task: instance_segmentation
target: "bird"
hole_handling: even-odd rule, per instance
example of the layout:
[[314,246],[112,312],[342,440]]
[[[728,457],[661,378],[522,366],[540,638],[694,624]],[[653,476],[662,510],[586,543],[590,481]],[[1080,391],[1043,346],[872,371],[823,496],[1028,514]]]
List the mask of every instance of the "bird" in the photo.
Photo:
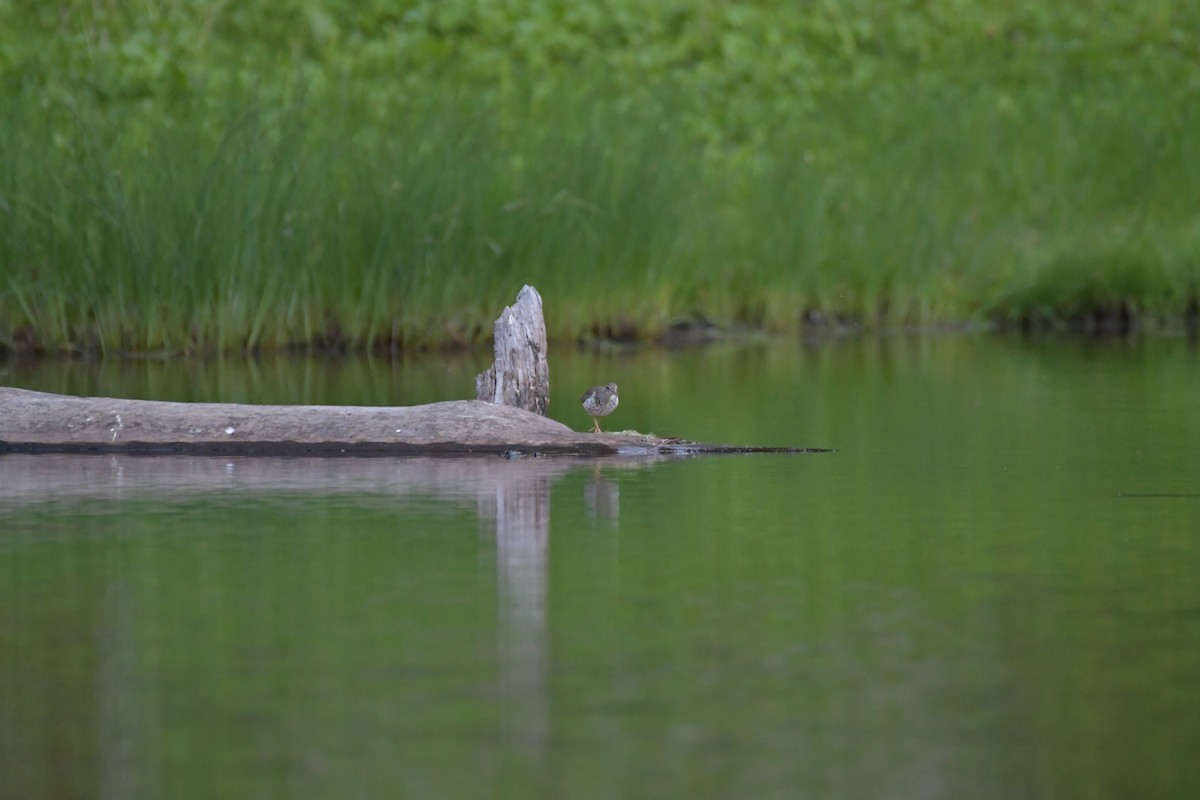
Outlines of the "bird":
[[582,395],[581,402],[584,410],[593,419],[593,432],[600,433],[599,418],[610,414],[618,407],[618,384],[610,382],[603,386],[597,386],[590,389]]

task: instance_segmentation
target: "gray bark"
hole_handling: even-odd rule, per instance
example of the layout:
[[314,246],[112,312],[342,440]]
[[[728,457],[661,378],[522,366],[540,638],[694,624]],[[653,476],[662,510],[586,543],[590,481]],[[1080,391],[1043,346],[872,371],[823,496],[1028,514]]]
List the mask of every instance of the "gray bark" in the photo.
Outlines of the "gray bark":
[[473,401],[452,401],[409,407],[287,406],[168,402],[62,396],[0,387],[0,451],[48,449],[55,445],[100,451],[281,452],[446,452],[501,451],[508,449],[572,450],[574,442],[588,438],[555,421],[520,409]]
[[95,397],[74,397],[0,387],[0,453],[86,452],[173,453],[228,455],[507,454],[555,454],[644,456],[731,452],[801,452],[795,448],[753,448],[702,444],[630,432],[597,434],[576,432],[561,423],[521,409],[475,401],[451,401],[411,407],[291,406],[164,402]]
[[511,406],[544,415],[548,407],[550,389],[547,356],[547,339],[541,296],[532,286],[525,285],[513,305],[505,308],[494,324],[494,364],[476,378],[477,399],[499,405]]

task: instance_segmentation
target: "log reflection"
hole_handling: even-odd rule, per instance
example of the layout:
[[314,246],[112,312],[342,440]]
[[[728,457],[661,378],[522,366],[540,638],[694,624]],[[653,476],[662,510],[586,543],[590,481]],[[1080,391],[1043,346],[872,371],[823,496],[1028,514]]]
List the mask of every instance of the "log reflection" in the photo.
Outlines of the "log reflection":
[[[287,494],[356,495],[355,502],[389,502],[404,495],[433,496],[451,503],[474,504],[483,530],[494,539],[496,562],[498,684],[503,705],[503,736],[535,759],[545,754],[549,732],[548,594],[551,493],[555,483],[572,470],[586,470],[582,487],[585,516],[616,525],[619,519],[619,484],[608,476],[610,467],[639,468],[647,462],[628,459],[604,464],[575,458],[378,458],[310,459],[46,455],[9,455],[0,457],[0,507],[46,503],[98,504],[137,499],[164,503],[192,502],[205,496]],[[129,661],[127,638],[108,637],[100,677],[105,693],[118,691],[109,684],[127,678],[118,666]],[[121,752],[105,750],[105,776],[117,786],[124,785]],[[102,705],[107,741],[119,749],[123,722]],[[107,615],[109,623],[122,622],[130,610],[119,604]]]
[[548,724],[547,667],[547,624],[548,562],[551,476],[536,462],[531,469],[525,464],[514,464],[510,480],[495,481],[493,493],[479,496],[480,522],[493,525],[496,545],[498,612],[499,683],[505,704],[505,736],[532,754],[541,754],[545,748]]

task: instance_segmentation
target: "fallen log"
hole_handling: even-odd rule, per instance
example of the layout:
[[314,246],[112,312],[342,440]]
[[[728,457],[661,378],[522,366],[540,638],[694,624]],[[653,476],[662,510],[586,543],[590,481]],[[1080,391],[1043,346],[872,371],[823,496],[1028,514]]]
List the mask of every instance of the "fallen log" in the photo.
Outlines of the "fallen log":
[[522,409],[471,400],[451,401],[409,407],[295,406],[165,402],[97,397],[77,397],[0,387],[0,453],[90,452],[105,453],[295,456],[304,455],[442,455],[495,454],[514,458],[524,455],[684,455],[744,452],[815,452],[798,448],[765,448],[712,445],[629,432],[596,434],[577,432],[556,421]]
[[540,296],[532,286],[524,286],[513,306],[505,308],[495,325],[495,363],[476,379],[477,400],[457,400],[410,407],[295,406],[165,402],[98,397],[75,397],[0,387],[0,453],[107,453],[284,456],[329,455],[436,455],[499,454],[513,459],[525,455],[589,455],[672,456],[714,453],[783,452],[828,452],[799,448],[770,448],[704,444],[637,433],[580,433],[544,416],[550,398],[546,335]]

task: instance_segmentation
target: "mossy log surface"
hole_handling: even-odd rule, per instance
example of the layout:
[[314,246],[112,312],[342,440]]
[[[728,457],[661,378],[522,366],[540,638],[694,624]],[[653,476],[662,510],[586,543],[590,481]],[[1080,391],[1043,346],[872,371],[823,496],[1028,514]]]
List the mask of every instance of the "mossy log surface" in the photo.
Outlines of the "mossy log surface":
[[491,454],[518,457],[522,455],[684,455],[750,452],[821,452],[802,448],[752,447],[705,444],[632,432],[594,434],[575,431],[554,420],[521,409],[468,399],[408,407],[292,406],[170,402],[96,397],[76,397],[0,387],[0,453],[78,452],[167,453],[226,455],[450,455]]

